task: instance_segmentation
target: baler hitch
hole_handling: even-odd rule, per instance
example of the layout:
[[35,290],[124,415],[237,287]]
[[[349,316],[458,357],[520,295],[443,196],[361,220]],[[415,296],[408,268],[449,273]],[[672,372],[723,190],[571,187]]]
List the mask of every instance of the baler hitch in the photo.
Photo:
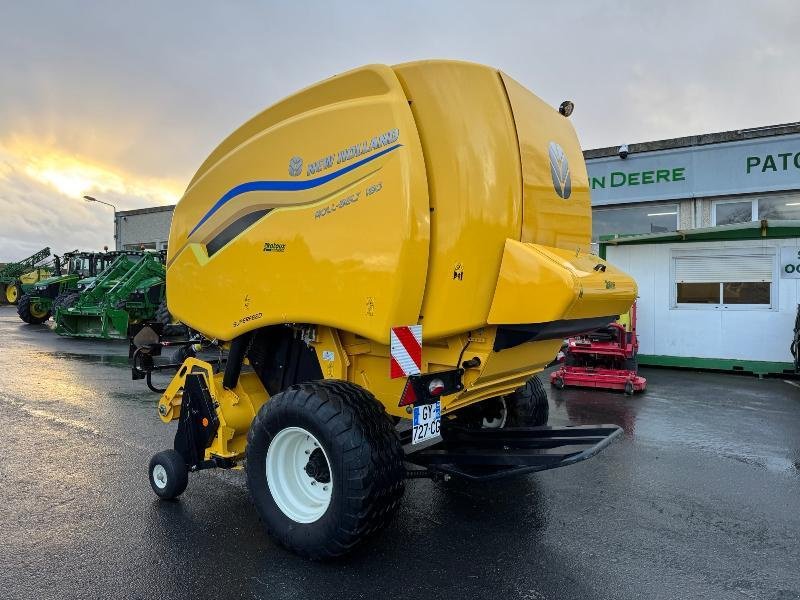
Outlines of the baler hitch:
[[[163,394],[167,389],[154,386],[151,375],[156,372],[177,372],[186,358],[196,356],[197,348],[205,348],[214,344],[198,336],[187,340],[163,340],[161,334],[162,325],[153,323],[141,327],[134,331],[129,331],[129,357],[132,367],[132,380],[145,379],[148,388],[155,393]],[[179,349],[171,362],[159,364],[155,364],[154,357],[160,356],[164,348],[175,348]],[[218,370],[227,362],[220,349],[220,358],[206,361]]]

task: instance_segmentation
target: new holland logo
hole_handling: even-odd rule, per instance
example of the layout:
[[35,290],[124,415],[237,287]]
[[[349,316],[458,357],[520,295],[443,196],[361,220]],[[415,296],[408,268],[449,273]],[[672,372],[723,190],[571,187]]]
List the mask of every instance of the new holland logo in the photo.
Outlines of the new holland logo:
[[295,156],[290,159],[289,164],[288,170],[290,175],[294,177],[299,176],[302,172],[303,162],[302,158],[298,156]]
[[555,191],[561,198],[565,199],[569,198],[571,191],[571,177],[567,158],[563,149],[560,145],[554,142],[549,142],[549,154],[552,179]]

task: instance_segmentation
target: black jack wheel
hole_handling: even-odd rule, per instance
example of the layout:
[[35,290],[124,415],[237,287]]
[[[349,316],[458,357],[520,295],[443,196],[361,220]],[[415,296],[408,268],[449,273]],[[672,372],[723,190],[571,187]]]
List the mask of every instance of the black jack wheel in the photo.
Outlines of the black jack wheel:
[[188,481],[188,468],[182,456],[176,451],[171,449],[162,451],[154,455],[150,461],[148,470],[151,487],[157,496],[164,500],[172,500],[181,495],[186,489]]

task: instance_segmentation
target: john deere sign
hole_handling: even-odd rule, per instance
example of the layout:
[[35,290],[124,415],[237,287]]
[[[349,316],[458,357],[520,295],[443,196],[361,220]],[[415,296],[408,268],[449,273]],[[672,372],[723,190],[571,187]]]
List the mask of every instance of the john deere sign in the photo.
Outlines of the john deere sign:
[[599,188],[604,190],[607,185],[611,188],[626,186],[641,185],[648,185],[662,182],[667,183],[671,181],[685,181],[685,166],[671,169],[664,169],[636,172],[612,171],[608,177],[604,176],[595,177],[590,175],[590,185],[593,190]]
[[635,154],[631,154],[624,160],[616,156],[588,160],[587,165],[593,205],[599,205],[739,194],[800,189],[800,134],[790,135]]

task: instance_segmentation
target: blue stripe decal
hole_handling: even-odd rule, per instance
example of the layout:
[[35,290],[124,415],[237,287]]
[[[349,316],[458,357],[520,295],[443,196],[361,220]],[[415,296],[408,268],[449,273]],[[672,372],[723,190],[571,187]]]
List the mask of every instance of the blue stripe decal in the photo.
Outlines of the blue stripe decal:
[[249,192],[260,191],[300,191],[314,188],[324,184],[402,146],[402,144],[397,144],[336,171],[317,178],[303,181],[292,181],[284,180],[247,182],[236,186],[222,196],[203,217],[191,231],[190,236],[224,205],[235,197]]

